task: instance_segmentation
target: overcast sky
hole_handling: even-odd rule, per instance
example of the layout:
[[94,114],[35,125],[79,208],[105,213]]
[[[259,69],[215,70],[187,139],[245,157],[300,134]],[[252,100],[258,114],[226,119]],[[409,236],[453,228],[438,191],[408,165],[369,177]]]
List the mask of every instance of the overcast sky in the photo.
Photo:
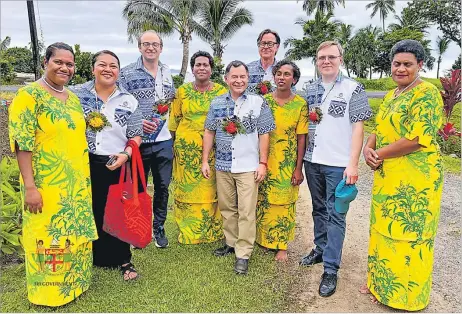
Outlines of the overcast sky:
[[[139,55],[138,49],[135,44],[128,42],[126,32],[126,22],[122,17],[122,11],[125,1],[41,1],[35,1],[35,10],[38,29],[40,39],[42,33],[46,46],[57,41],[62,41],[71,45],[80,44],[82,51],[96,52],[105,48],[114,51],[120,58],[122,65],[126,65],[134,61]],[[266,28],[274,29],[279,32],[282,41],[291,36],[301,39],[302,33],[302,26],[293,24],[297,17],[308,18],[302,10],[302,1],[246,1],[242,4],[254,14],[254,25],[242,27],[227,45],[223,58],[225,63],[236,59],[248,62],[259,59],[256,44],[256,39],[260,31]],[[0,39],[8,35],[12,38],[10,47],[17,46],[26,46],[30,41],[29,25],[27,15],[26,1],[9,1],[1,0],[1,20]],[[370,19],[370,10],[366,12],[365,5],[371,1],[352,1],[346,0],[345,8],[339,6],[334,12],[335,18],[345,23],[352,24],[357,29],[371,24],[380,28],[382,24],[377,14],[374,18]],[[182,46],[177,34],[168,38],[164,38],[164,48],[161,57],[161,61],[168,64],[172,69],[181,69]],[[459,46],[452,42],[443,58],[441,69],[449,69],[460,52]],[[193,39],[190,45],[190,55],[200,49],[212,52],[209,46],[193,35]],[[307,60],[297,61],[302,71],[302,76],[309,77],[313,75],[314,71],[311,61]],[[436,44],[436,38],[440,33],[435,27],[431,27],[430,36],[432,43],[432,49]],[[399,14],[408,1],[396,1],[395,11]],[[282,46],[277,55],[278,60],[283,58],[285,50]],[[436,63],[435,69],[424,76],[436,77]],[[394,21],[392,16],[386,20],[386,25]],[[436,50],[432,53],[436,58]]]

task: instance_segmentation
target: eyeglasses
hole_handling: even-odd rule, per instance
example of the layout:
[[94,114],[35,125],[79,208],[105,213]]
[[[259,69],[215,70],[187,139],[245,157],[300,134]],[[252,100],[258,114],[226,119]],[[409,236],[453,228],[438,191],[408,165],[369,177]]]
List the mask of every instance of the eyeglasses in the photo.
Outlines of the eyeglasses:
[[334,61],[336,59],[340,57],[341,56],[337,56],[330,55],[326,56],[321,56],[317,57],[317,59],[315,60],[320,61],[325,61],[327,59],[330,61]]
[[156,42],[151,42],[153,43],[147,42],[143,42],[142,45],[145,48],[149,48],[151,46],[154,48],[158,48],[162,45],[160,43]]
[[278,44],[275,42],[264,42],[262,41],[258,43],[259,48],[260,47],[264,47],[262,48],[266,47],[270,48],[274,47],[274,45]]

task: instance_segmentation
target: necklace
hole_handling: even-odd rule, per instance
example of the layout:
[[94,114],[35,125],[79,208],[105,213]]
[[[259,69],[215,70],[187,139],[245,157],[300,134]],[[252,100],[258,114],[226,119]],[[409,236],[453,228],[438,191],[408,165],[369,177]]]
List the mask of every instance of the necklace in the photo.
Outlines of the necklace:
[[203,93],[204,93],[210,89],[211,85],[212,82],[209,81],[207,86],[205,90],[204,91],[200,91],[197,86],[196,83],[197,82],[193,82],[194,89],[198,92]]
[[394,95],[393,99],[394,99],[398,98],[401,94],[414,84],[420,77],[418,74],[417,77],[408,85],[397,94],[396,93],[398,90],[398,86],[395,90],[393,95]]
[[55,88],[48,83],[44,77],[41,78],[41,79],[48,87],[54,91],[59,93],[63,93],[65,90],[64,85],[61,90],[59,90]]

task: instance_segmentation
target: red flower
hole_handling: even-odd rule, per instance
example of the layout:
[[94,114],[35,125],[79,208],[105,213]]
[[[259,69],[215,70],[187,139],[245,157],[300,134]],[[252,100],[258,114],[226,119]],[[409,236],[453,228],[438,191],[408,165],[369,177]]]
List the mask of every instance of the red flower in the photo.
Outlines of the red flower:
[[313,111],[309,113],[309,119],[313,122],[319,121],[318,120],[318,114],[315,112]]
[[157,107],[157,109],[158,113],[162,115],[166,113],[169,109],[168,105],[164,104],[159,104]]
[[235,123],[233,122],[229,122],[226,126],[225,128],[226,130],[229,134],[233,134],[237,133],[237,127]]
[[268,89],[266,85],[262,85],[260,89],[260,90],[262,94],[266,94],[268,93]]
[[454,128],[452,123],[448,123],[444,126],[443,131],[444,133],[448,135],[450,135],[450,134],[455,132],[456,131],[455,128]]

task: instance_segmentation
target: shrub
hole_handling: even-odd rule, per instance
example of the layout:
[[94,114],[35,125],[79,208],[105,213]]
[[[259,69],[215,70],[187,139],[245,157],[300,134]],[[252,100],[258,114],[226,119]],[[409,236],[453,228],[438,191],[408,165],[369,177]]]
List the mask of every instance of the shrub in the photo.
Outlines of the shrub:
[[[390,77],[385,78],[368,80],[370,79],[356,78],[354,79],[356,80],[364,85],[365,89],[371,90],[384,91],[388,91],[393,89],[397,87],[396,83],[395,83],[391,77]],[[426,78],[422,77],[423,80],[431,83],[437,87],[438,89],[442,89],[442,85],[440,81],[437,79],[430,78]]]
[[177,89],[178,88],[182,85],[184,81],[184,77],[183,77],[180,75],[175,75],[171,78],[173,78],[174,86]]
[[22,236],[21,232],[22,214],[22,200],[19,181],[19,168],[16,159],[8,157],[4,157],[0,163],[0,185],[1,207],[1,238],[0,245],[2,254],[14,254],[12,253],[24,254],[22,246]]
[[457,136],[451,136],[446,140],[442,139],[444,138],[438,135],[437,140],[437,141],[440,147],[441,152],[446,155],[449,155],[454,154],[458,157],[461,158],[461,138]]

